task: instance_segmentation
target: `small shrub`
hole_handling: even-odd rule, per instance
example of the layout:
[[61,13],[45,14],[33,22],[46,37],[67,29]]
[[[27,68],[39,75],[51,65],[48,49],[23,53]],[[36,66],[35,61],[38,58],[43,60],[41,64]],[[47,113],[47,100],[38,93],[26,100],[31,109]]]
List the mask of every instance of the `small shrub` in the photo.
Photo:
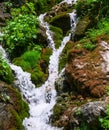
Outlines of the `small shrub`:
[[11,8],[12,20],[7,20],[7,26],[5,27],[3,27],[3,31],[4,35],[3,36],[3,40],[5,40],[5,46],[7,49],[7,50],[11,55],[11,52],[14,56],[15,57],[17,55],[21,55],[22,52],[23,54],[26,49],[27,51],[28,46],[33,46],[35,39],[37,39],[37,35],[39,22],[36,16],[35,11],[34,5],[31,3],[26,3],[25,5],[20,8],[16,8],[12,9]]

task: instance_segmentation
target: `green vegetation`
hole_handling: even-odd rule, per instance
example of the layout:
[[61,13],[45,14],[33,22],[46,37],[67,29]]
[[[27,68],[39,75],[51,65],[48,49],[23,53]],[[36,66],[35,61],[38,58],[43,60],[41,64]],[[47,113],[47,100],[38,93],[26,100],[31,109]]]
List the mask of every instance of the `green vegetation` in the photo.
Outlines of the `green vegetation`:
[[26,3],[26,5],[21,7],[21,10],[20,8],[14,9],[11,10],[12,15],[13,19],[12,20],[8,20],[7,22],[7,26],[3,28],[3,32],[4,32],[3,38],[5,41],[5,45],[7,49],[7,50],[10,54],[13,53],[17,55],[19,55],[26,50],[27,50],[28,46],[32,46],[36,43],[34,43],[34,39],[36,39],[37,38],[38,26],[39,23],[37,18],[35,14],[34,8],[32,3]]
[[96,19],[100,20],[101,18],[108,17],[109,15],[109,1],[105,0],[78,0],[78,1],[76,5],[77,14],[81,17],[81,16],[85,16],[86,14],[90,14],[91,17],[94,18],[93,16],[96,16],[95,19],[98,20]]
[[55,43],[55,47],[58,48],[59,48],[59,47],[61,44],[63,36],[63,32],[60,28],[53,26],[51,26],[50,29],[52,30],[53,34],[53,38]]
[[40,14],[48,11],[56,4],[62,1],[63,0],[28,0],[26,1],[33,2],[34,3],[37,14]]
[[73,45],[74,47],[73,43],[69,41],[64,48],[60,57],[59,66],[59,71],[61,71],[65,66],[68,60],[68,54],[70,50],[71,48],[72,50]]
[[100,123],[102,128],[105,130],[108,130],[109,128],[109,104],[107,107],[106,116],[104,117],[100,117],[99,120]]
[[84,39],[80,40],[80,43],[82,43],[84,48],[90,51],[94,50],[96,47],[96,45],[91,42],[88,38],[82,38]]
[[87,37],[94,39],[99,36],[102,35],[104,35],[109,34],[109,19],[105,18],[101,19],[98,23],[96,28],[95,29],[93,28],[89,29],[86,33]]
[[38,62],[40,57],[40,52],[36,51],[29,51],[25,52],[22,56],[22,59],[26,62],[28,63],[26,64],[30,64],[31,68],[34,68]]
[[14,77],[11,69],[9,65],[8,65],[6,60],[0,57],[0,80],[4,81],[10,84],[13,83]]

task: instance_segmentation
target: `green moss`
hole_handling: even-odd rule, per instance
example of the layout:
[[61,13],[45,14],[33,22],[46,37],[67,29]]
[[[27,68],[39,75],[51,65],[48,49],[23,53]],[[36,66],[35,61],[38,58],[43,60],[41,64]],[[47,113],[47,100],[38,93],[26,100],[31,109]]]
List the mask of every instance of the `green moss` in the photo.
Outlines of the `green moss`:
[[0,80],[5,81],[5,82],[10,84],[13,83],[14,77],[12,71],[10,67],[4,59],[0,59]]
[[[22,67],[24,71],[26,71],[30,73],[31,73],[31,79],[32,81],[37,87],[41,85],[47,78],[47,71],[46,71],[48,66],[49,60],[49,58],[51,54],[51,49],[47,48],[46,49],[42,51],[42,55],[41,52],[40,50],[40,52],[36,50],[34,51],[25,52],[21,57],[15,58],[14,57],[13,63],[17,65]],[[41,67],[40,63],[42,60],[46,66],[45,65],[43,69],[43,64]],[[33,48],[36,49],[38,48]],[[41,61],[40,60],[41,58]]]
[[59,118],[62,114],[65,109],[65,106],[61,104],[58,104],[58,103],[54,106],[53,111],[52,119],[55,120],[59,119]]
[[48,65],[49,62],[49,59],[52,53],[52,52],[51,48],[47,47],[44,49],[43,50],[41,56],[41,60],[45,61]]
[[[66,35],[66,34],[70,29],[71,28],[70,25],[70,19],[69,14],[68,14],[64,12],[65,13],[62,13],[53,17],[50,21],[48,21],[51,25],[61,28],[63,30],[63,34]],[[63,21],[65,22],[62,22]]]
[[59,66],[59,71],[61,71],[65,66],[67,62],[68,58],[68,53],[70,49],[74,46],[73,43],[74,42],[68,42],[64,48],[60,57]]
[[51,31],[52,29],[53,34],[53,38],[55,43],[55,47],[58,48],[59,48],[59,47],[61,44],[63,36],[63,32],[62,29],[59,28],[54,26],[50,26]]
[[[15,130],[24,130],[22,123],[24,118],[29,116],[29,108],[26,102],[23,100],[21,95],[20,92],[11,86],[6,84],[6,83],[0,81],[1,90],[0,88],[1,93],[3,93],[6,100],[5,102],[6,108],[7,114],[8,112],[7,119],[7,120],[3,122],[4,129]],[[8,100],[7,100],[5,96],[8,96],[9,97]],[[2,101],[1,99],[1,103],[4,103],[3,99]],[[5,114],[4,116],[6,116]],[[5,125],[6,123],[6,127]]]
[[14,108],[19,116],[19,117],[22,122],[24,118],[29,116],[28,112],[29,110],[28,104],[23,100],[21,95],[20,92],[13,88],[8,88],[12,91],[13,91],[14,94],[10,96],[14,102]]
[[32,82],[37,86],[35,87],[39,87],[44,81],[43,80],[46,75],[43,73],[40,67],[41,66],[38,66],[34,68],[31,73],[31,76]]
[[19,130],[17,129],[21,130],[25,130],[24,129],[22,125],[22,121],[19,116],[17,112],[12,108],[10,106],[10,111],[13,116],[13,120],[12,120],[15,126],[14,125],[12,129],[15,130],[13,129]]

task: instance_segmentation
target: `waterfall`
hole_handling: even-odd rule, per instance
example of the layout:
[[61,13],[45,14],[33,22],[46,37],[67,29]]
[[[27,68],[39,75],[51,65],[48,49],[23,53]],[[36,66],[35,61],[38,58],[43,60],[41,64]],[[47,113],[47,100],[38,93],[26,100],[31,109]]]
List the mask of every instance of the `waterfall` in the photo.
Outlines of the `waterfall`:
[[[15,72],[16,78],[15,84],[19,87],[23,97],[28,103],[30,109],[29,114],[30,112],[30,117],[24,119],[23,124],[25,128],[25,130],[60,130],[63,128],[58,128],[54,127],[49,124],[49,118],[52,113],[52,109],[56,102],[56,92],[54,88],[54,84],[59,75],[58,73],[58,69],[59,59],[61,53],[66,44],[70,39],[71,35],[71,33],[69,33],[69,35],[64,37],[62,41],[61,46],[57,49],[55,48],[55,44],[51,35],[51,34],[48,23],[46,22],[44,22],[44,16],[47,14],[43,14],[39,16],[39,19],[42,26],[46,29],[46,33],[48,38],[49,45],[52,49],[52,54],[50,57],[48,72],[49,70],[49,76],[47,80],[41,87],[37,88],[35,88],[35,86],[31,81],[31,75],[28,73],[23,71],[21,67],[14,65],[10,63],[9,64],[13,71]],[[69,15],[71,19],[71,31],[73,31],[74,33],[74,28],[75,30],[77,20],[76,19],[75,10],[74,12],[69,14]],[[5,53],[6,54],[2,48],[0,48],[0,49],[4,55],[5,59],[6,57]],[[72,1],[72,0],[67,0],[68,4],[73,2]],[[66,2],[66,0],[63,1]]]

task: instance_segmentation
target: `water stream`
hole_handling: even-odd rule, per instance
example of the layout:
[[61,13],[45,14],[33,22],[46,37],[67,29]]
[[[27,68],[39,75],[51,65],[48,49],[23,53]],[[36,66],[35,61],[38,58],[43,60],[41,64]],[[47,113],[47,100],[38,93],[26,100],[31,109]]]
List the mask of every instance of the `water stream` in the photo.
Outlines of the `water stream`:
[[[35,86],[31,81],[31,75],[28,73],[23,71],[21,67],[9,63],[12,69],[15,73],[16,77],[15,85],[19,87],[23,97],[28,103],[30,109],[29,114],[30,112],[30,117],[24,119],[23,124],[25,128],[25,130],[61,130],[61,128],[57,128],[50,125],[49,122],[49,118],[52,113],[52,109],[55,104],[56,98],[56,92],[54,88],[54,84],[59,74],[58,75],[58,70],[59,58],[62,51],[66,44],[70,39],[71,35],[71,33],[69,33],[69,35],[64,37],[60,47],[57,49],[55,48],[55,44],[51,35],[51,32],[50,32],[48,23],[44,22],[44,18],[45,14],[43,14],[39,16],[39,19],[42,26],[46,29],[46,33],[48,38],[49,45],[52,49],[52,55],[50,56],[49,67],[49,76],[47,80],[41,87],[37,88],[35,88]],[[77,21],[76,18],[75,10],[74,12],[69,14],[71,19],[71,30],[74,31],[76,24]],[[1,47],[0,50],[1,50],[5,58],[6,56],[4,50],[3,51]],[[68,4],[72,4],[72,0],[67,0]],[[67,1],[65,0],[64,0],[65,2]],[[76,0],[74,0],[75,3]]]

